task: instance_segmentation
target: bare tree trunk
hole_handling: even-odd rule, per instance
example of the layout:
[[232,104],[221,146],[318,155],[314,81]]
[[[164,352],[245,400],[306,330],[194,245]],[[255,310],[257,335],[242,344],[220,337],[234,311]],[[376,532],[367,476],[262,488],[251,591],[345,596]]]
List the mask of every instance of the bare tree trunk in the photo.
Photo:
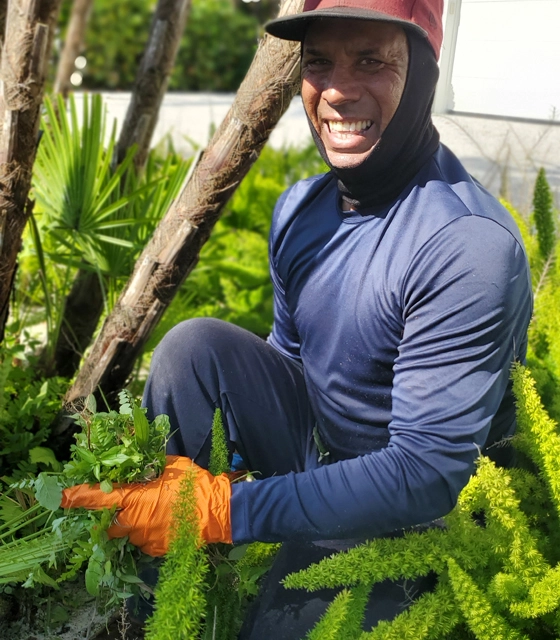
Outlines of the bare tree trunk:
[[[274,127],[287,108],[299,85],[299,45],[265,36],[258,49],[254,60],[229,112],[194,171],[191,179],[162,221],[137,262],[134,272],[115,307],[103,327],[66,398],[70,403],[93,392],[99,387],[110,396],[124,385],[145,343],[179,287],[197,263],[200,250],[208,238],[224,206],[256,159]],[[302,0],[284,0],[280,14],[297,12],[303,4]]]
[[[173,68],[192,0],[159,0],[152,22],[150,35],[138,73],[128,110],[115,152],[115,164],[122,162],[130,146],[135,143],[138,147],[134,160],[137,170],[144,166],[170,73]],[[103,310],[103,294],[98,276],[84,271],[79,271],[66,301],[62,328],[55,349],[55,369],[57,374],[72,377],[79,367],[80,356],[90,344]],[[75,8],[81,3],[93,0],[76,0]]]
[[146,160],[152,136],[158,117],[161,103],[167,88],[169,76],[173,68],[191,5],[191,0],[159,0],[153,19],[149,39],[135,83],[129,106],[116,149],[116,164],[121,164],[129,148],[135,143],[138,148],[134,159],[135,167],[142,168]]
[[32,208],[28,196],[31,180],[31,172],[37,149],[40,112],[53,29],[61,0],[11,0],[8,9],[6,28],[7,37],[3,47],[0,71],[0,121],[2,128],[0,132],[0,341],[3,336],[8,315],[10,294],[16,270],[17,257],[21,244],[21,237]]
[[79,270],[65,303],[64,314],[59,337],[55,348],[54,359],[54,374],[65,377],[72,378],[78,369],[83,354],[90,344],[104,308],[104,298],[100,281],[101,275],[95,272]]
[[8,0],[0,0],[0,41],[3,43],[5,39],[5,30],[6,24],[7,10]]
[[71,88],[71,82],[70,80],[75,68],[75,60],[82,51],[86,31],[94,0],[74,0],[72,11],[63,48],[59,62],[54,87],[54,93],[61,93],[65,99]]

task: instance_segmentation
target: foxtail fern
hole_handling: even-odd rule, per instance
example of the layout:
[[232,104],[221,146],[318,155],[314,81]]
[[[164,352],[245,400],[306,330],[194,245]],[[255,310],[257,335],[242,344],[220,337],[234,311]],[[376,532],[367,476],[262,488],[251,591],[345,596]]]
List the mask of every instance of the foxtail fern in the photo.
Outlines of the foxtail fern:
[[[318,638],[355,638],[361,640],[429,640],[473,637],[479,640],[552,640],[560,635],[560,578],[558,517],[560,513],[560,436],[557,426],[546,413],[535,390],[534,382],[526,368],[517,364],[513,370],[514,390],[517,399],[519,432],[514,441],[518,447],[527,453],[539,471],[539,476],[530,469],[501,469],[483,455],[479,458],[475,474],[461,493],[456,507],[445,519],[445,527],[435,527],[423,532],[409,532],[394,539],[377,539],[326,559],[286,578],[284,583],[287,588],[304,588],[312,591],[327,587],[344,587],[325,616],[309,634],[307,640]],[[438,574],[438,582],[433,592],[421,594],[411,606],[392,621],[382,621],[373,629],[355,634],[355,618],[347,614],[356,586],[368,592],[375,583],[388,579],[412,578],[426,575],[430,572]]]
[[160,573],[158,584],[156,588],[156,608],[153,616],[148,620],[146,638],[150,640],[195,640],[201,631],[206,607],[206,577],[209,569],[206,553],[202,546],[196,509],[195,483],[197,474],[193,470],[185,473],[182,480],[178,497],[173,506],[173,533],[170,547]]
[[535,185],[533,199],[533,217],[536,229],[539,248],[541,256],[545,261],[551,255],[556,243],[552,196],[544,168],[541,168],[538,173]]

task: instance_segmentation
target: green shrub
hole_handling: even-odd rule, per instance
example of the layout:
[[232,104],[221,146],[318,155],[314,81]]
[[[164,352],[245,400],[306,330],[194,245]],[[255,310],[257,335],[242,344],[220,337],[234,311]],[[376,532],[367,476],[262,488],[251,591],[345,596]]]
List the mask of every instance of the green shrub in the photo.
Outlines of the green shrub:
[[8,476],[23,470],[34,469],[34,460],[38,461],[40,457],[39,447],[46,441],[50,433],[50,425],[60,409],[62,397],[66,389],[67,381],[61,378],[40,378],[37,371],[37,360],[30,352],[37,346],[36,342],[24,336],[18,336],[17,341],[12,338],[9,327],[8,332],[0,349],[0,477]]
[[253,17],[235,9],[230,0],[194,0],[169,86],[170,90],[233,92],[237,90],[249,67],[254,55],[260,33],[258,21]]
[[[382,622],[372,630],[348,633],[355,623],[355,608],[341,609],[341,601],[350,597],[346,594],[334,601],[317,628],[336,622],[340,631],[328,637],[334,640],[345,640],[349,637],[361,640],[415,640],[457,637],[485,640],[557,639],[560,629],[560,530],[558,517],[560,512],[560,436],[558,425],[550,419],[541,405],[529,372],[520,365],[516,365],[513,375],[518,408],[519,435],[515,438],[516,445],[531,460],[530,469],[500,469],[486,457],[479,458],[477,471],[460,495],[457,506],[445,519],[445,528],[432,528],[425,532],[410,532],[399,538],[374,540],[344,553],[338,553],[303,571],[290,576],[284,581],[288,588],[304,588],[312,591],[325,587],[346,587],[353,599],[385,579],[412,578],[434,572],[439,576],[434,592],[421,595],[410,607],[391,622]],[[307,639],[318,637],[312,632]]]
[[[35,209],[25,236],[17,279],[16,300],[11,313],[18,319],[25,318],[34,324],[46,322],[46,342],[41,364],[46,371],[54,370],[55,357],[61,334],[72,335],[76,322],[66,310],[79,308],[81,323],[86,322],[88,309],[82,304],[67,304],[80,291],[73,284],[84,274],[94,274],[100,286],[99,299],[104,305],[89,311],[93,317],[91,324],[93,331],[100,314],[111,309],[127,280],[144,245],[178,193],[191,163],[169,150],[152,149],[142,174],[137,174],[132,164],[134,148],[130,149],[124,161],[115,170],[111,163],[116,138],[114,125],[107,141],[104,106],[98,93],[84,97],[81,116],[71,95],[67,113],[59,95],[57,117],[54,102],[45,99],[45,115],[42,121],[43,134],[33,172],[33,194]],[[90,277],[85,296],[94,296]],[[88,346],[86,336],[81,347],[73,346],[80,353]]]
[[84,72],[83,89],[130,90],[133,86],[146,43],[149,35],[152,13],[156,3],[154,0],[120,0],[116,2],[109,0],[95,0],[85,39],[84,55],[88,61]]
[[[194,0],[169,86],[170,90],[193,91],[220,91],[235,92],[242,81],[254,55],[260,31],[258,19],[249,13],[235,8],[229,0]],[[83,54],[87,60],[87,65],[83,72],[82,88],[92,90],[128,90],[132,89],[149,35],[152,16],[156,4],[155,0],[95,0],[86,36]],[[62,33],[69,18],[69,6],[64,7],[62,22]]]

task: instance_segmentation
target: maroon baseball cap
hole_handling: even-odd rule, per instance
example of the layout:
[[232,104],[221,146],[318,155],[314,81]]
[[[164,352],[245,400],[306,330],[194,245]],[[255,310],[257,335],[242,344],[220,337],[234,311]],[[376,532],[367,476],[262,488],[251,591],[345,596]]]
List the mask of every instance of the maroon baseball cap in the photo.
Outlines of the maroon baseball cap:
[[319,18],[364,19],[396,23],[406,29],[412,29],[420,33],[428,39],[438,60],[443,37],[442,19],[443,9],[443,0],[305,0],[302,13],[287,15],[268,22],[264,27],[269,34],[283,39],[300,41],[304,39],[305,33],[310,22]]

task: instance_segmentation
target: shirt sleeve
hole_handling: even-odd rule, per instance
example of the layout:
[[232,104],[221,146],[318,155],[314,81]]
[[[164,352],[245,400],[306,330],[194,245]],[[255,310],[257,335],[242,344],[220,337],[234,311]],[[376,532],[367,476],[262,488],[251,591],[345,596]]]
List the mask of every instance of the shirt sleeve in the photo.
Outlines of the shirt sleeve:
[[272,330],[267,340],[272,346],[285,355],[300,362],[300,342],[298,333],[291,316],[286,298],[284,284],[277,270],[275,250],[278,232],[277,226],[281,211],[285,201],[289,194],[289,190],[281,196],[276,206],[273,217],[273,223],[269,241],[269,261],[270,275],[273,286],[273,297],[274,319]]
[[372,537],[432,520],[449,513],[473,471],[475,461],[488,436],[492,419],[502,411],[502,424],[514,424],[512,399],[506,402],[512,360],[524,357],[527,327],[531,312],[531,287],[525,252],[510,232],[492,220],[469,215],[449,223],[425,244],[412,259],[400,292],[404,328],[395,365],[388,447],[353,459],[345,460],[311,470],[233,486],[231,505],[233,539],[236,544],[253,540],[272,541]]

